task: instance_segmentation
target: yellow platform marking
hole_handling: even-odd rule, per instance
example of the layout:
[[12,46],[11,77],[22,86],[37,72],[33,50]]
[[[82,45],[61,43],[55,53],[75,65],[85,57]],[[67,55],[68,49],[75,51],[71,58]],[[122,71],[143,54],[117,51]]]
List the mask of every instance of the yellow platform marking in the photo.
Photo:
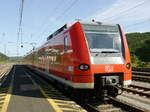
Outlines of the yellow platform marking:
[[[72,101],[68,98],[62,94],[58,92],[60,91],[57,90],[52,88],[54,87],[50,86],[51,88],[39,85],[27,74],[26,74],[31,80],[35,86],[39,87],[39,88],[41,92],[51,105],[55,111],[56,112],[62,112],[69,111],[73,112],[71,111],[76,112],[88,112],[85,110],[74,102]],[[60,103],[61,102],[64,102],[67,103],[62,105],[62,103]],[[59,101],[59,104],[58,102],[57,104],[58,100]]]
[[61,108],[62,111],[69,111],[73,112],[71,111],[76,112],[88,112],[85,110],[80,106],[73,101],[68,98],[62,94],[58,93],[60,91],[54,90],[55,91],[50,91],[50,90],[49,88],[49,92],[47,88],[46,91],[45,91],[48,97],[53,99],[53,100],[57,105],[60,109]]
[[71,106],[79,108],[81,107],[75,103],[57,103],[58,105],[63,106],[70,106],[73,107]]
[[0,97],[0,102],[3,102],[5,98],[6,97]]
[[63,112],[52,99],[53,98],[48,98],[50,97],[46,94],[45,93],[41,87],[39,87],[41,92],[42,92],[43,95],[47,98],[48,102],[52,105],[56,112]]
[[62,100],[54,99],[55,102],[59,102],[66,103],[74,103],[74,101],[68,100],[70,101]]
[[67,111],[76,112],[88,112],[82,109],[77,109],[65,108],[61,108],[64,112],[66,111],[69,112]]
[[7,67],[2,71],[0,73],[0,78],[4,77],[3,76],[8,74],[12,68],[12,66],[8,67]]
[[2,95],[0,91],[0,99],[6,96],[6,93],[2,93]]
[[26,74],[31,80],[34,86],[39,87],[40,90],[43,95],[47,100],[53,108],[55,111],[56,112],[63,112],[56,104],[50,97],[49,99],[47,93],[46,95],[43,89],[39,86],[38,85],[26,72]]
[[[8,89],[6,88],[1,88],[0,93],[0,112],[5,112],[7,111],[2,109],[8,104],[4,103],[8,101],[6,101],[7,97]],[[6,108],[7,108],[7,107],[6,106]]]
[[4,102],[1,112],[6,112],[7,110],[8,105],[10,100],[12,88],[10,85],[10,87],[7,94],[5,99]]
[[13,70],[13,73],[11,81],[9,86],[9,90],[8,88],[5,88],[1,91],[0,92],[4,91],[3,92],[5,91],[6,95],[5,98],[4,103],[1,108],[0,111],[1,112],[7,112],[8,106],[10,101],[11,95],[13,88],[13,83],[14,79],[15,67]]

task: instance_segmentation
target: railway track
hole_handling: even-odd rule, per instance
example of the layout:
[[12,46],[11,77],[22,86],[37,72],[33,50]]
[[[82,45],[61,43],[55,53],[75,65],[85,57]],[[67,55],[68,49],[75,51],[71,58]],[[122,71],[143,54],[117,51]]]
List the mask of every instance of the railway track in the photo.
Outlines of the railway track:
[[136,71],[132,71],[132,79],[136,81],[139,81],[146,82],[150,83],[150,68],[147,68],[143,69],[140,68],[136,69],[132,69],[134,70],[138,70]]
[[139,75],[146,76],[150,76],[150,72],[142,72],[136,71],[132,71],[132,74],[135,75]]
[[87,104],[83,107],[85,108],[86,106],[86,110],[88,110],[90,112],[122,112],[122,109],[118,107],[113,105],[114,104],[108,103],[106,104],[101,104],[94,106],[96,105],[88,104]]
[[0,71],[0,87],[4,81],[5,81],[8,74],[11,70],[13,66],[11,65],[9,66],[7,66]]
[[[92,102],[87,104],[82,105],[84,108],[90,112],[150,112],[144,108],[133,104],[126,101],[122,99],[121,100],[117,98],[111,97],[108,98],[110,99],[106,102],[105,103],[105,104],[99,101],[95,101],[93,104]],[[149,98],[150,96],[150,88],[143,87],[134,85],[131,85],[127,88],[123,88],[124,91],[131,92],[135,94],[138,94],[140,96],[145,96]]]
[[[134,105],[130,104],[127,102],[111,97],[109,97],[109,101],[105,103],[105,104],[97,100],[95,101],[89,102],[85,104],[83,104],[79,101],[74,101],[76,102],[84,108],[89,112],[146,112],[146,110],[142,108],[138,107]],[[33,72],[32,71],[33,70],[29,70],[30,74],[32,72],[33,75],[34,76],[34,73],[37,74],[37,73]],[[144,91],[150,90],[148,89],[144,89]],[[38,82],[41,83],[41,82],[42,81]],[[63,93],[64,95],[66,94],[64,93]],[[69,96],[67,95],[66,95],[67,97]],[[35,75],[36,77],[37,75]]]
[[70,98],[64,94],[63,93],[56,85],[52,83],[44,77],[43,77],[36,72],[31,70],[32,69],[26,68],[26,73],[30,74],[30,75],[35,81],[42,91],[42,93],[43,93],[45,97],[50,98],[51,98],[51,99],[55,105],[56,106],[59,108],[60,112],[71,112],[69,111],[74,112],[88,112],[84,109]]
[[133,67],[132,69],[133,71],[144,72],[150,72],[150,68],[145,68],[137,67]]
[[127,87],[123,87],[122,89],[123,91],[132,92],[134,94],[138,94],[140,96],[145,96],[149,98],[150,96],[150,88],[143,87],[134,85],[131,85]]
[[84,108],[90,112],[148,112],[146,109],[142,108],[139,107],[124,101],[116,98],[110,97],[109,96],[109,100],[108,102],[110,103],[102,104],[95,104],[97,105],[93,104],[87,104],[83,105]]
[[150,76],[144,76],[136,75],[132,75],[132,79],[136,81],[139,81],[146,82],[150,83]]

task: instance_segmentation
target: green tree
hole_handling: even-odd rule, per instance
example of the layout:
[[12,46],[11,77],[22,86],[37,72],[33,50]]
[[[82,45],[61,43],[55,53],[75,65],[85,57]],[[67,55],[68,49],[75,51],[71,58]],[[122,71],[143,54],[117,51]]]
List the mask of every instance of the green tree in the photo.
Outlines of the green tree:
[[144,43],[143,45],[142,43],[142,46],[136,49],[135,54],[137,55],[139,59],[145,62],[150,62],[150,40],[146,40]]

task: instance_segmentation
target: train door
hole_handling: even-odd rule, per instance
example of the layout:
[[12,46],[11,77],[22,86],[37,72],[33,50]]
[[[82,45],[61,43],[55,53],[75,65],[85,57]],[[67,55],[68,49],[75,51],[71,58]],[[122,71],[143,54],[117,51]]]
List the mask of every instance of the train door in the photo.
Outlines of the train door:
[[70,61],[72,57],[71,58],[71,53],[72,51],[70,47],[71,46],[70,35],[68,34],[64,36],[64,48],[63,63],[63,71],[65,74],[64,78],[65,77],[67,79],[72,80],[73,71],[73,67],[71,61]]
[[62,56],[62,65],[64,66],[62,66],[64,74],[63,73],[64,76],[62,77],[66,78],[67,77],[66,72],[67,72],[66,67],[68,66],[66,62],[67,62],[67,57],[66,59],[67,53],[66,55],[68,42],[68,38],[69,37],[65,36],[63,38],[63,45],[64,43],[63,50],[64,54]]
[[46,72],[49,72],[49,62],[46,57],[45,69]]
[[48,56],[49,52],[48,54],[49,49],[47,47],[45,50],[45,72],[49,72],[49,66],[50,62],[49,64],[49,58],[48,60],[49,54]]

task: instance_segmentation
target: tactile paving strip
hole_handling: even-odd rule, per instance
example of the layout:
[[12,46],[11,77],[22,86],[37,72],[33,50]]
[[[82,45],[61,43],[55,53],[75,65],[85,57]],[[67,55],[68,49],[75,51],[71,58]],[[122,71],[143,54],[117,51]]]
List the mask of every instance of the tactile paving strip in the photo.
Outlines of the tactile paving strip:
[[80,106],[75,102],[68,98],[62,94],[57,90],[52,87],[51,88],[49,87],[42,86],[42,88],[45,93],[48,97],[49,98],[53,100],[56,104],[62,111],[63,112],[88,112]]
[[8,90],[8,88],[0,88],[0,112],[1,112],[4,105],[5,100]]

